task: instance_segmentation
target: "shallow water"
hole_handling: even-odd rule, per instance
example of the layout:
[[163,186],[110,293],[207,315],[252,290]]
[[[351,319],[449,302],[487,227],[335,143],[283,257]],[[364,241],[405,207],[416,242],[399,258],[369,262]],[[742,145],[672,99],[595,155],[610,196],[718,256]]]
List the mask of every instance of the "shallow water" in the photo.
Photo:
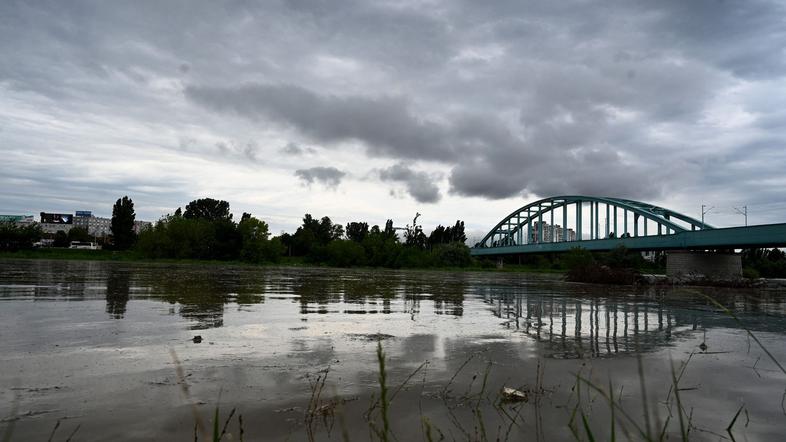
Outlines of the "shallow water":
[[[609,402],[594,387],[577,380],[577,375],[605,391],[612,382],[618,436],[639,439],[648,432],[679,440],[681,431],[670,362],[676,367],[685,430],[693,440],[732,438],[725,429],[741,409],[731,433],[738,440],[784,440],[786,376],[745,329],[749,330],[781,365],[786,363],[786,298],[784,293],[719,289],[654,288],[640,289],[572,284],[552,275],[138,264],[103,262],[0,260],[0,415],[3,427],[12,426],[12,440],[46,440],[59,420],[55,440],[64,440],[76,429],[74,440],[193,440],[195,423],[211,429],[213,412],[219,404],[221,427],[232,408],[237,408],[226,430],[233,441],[240,437],[238,416],[242,413],[244,440],[368,440],[385,427],[378,407],[372,407],[379,395],[377,343],[381,341],[386,363],[391,434],[398,440],[441,438],[463,440],[508,439],[567,440],[588,438],[580,416],[585,415],[595,438],[608,438],[611,419]],[[527,402],[500,402],[503,385],[525,392]],[[710,296],[736,316],[732,317],[706,297]]]

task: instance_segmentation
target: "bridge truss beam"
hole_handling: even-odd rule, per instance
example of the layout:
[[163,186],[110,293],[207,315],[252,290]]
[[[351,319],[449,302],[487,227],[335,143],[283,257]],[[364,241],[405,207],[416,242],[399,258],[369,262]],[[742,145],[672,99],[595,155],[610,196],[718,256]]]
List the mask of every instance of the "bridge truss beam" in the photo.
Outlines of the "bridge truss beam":
[[[569,195],[542,199],[520,208],[501,220],[474,248],[494,248],[549,243],[558,243],[591,240],[604,240],[622,236],[638,238],[650,236],[649,224],[656,226],[658,236],[691,231],[712,229],[712,227],[686,215],[646,203],[618,198]],[[623,235],[619,235],[618,213],[622,212]],[[553,220],[557,219],[562,218],[562,225],[555,225]],[[633,232],[629,232],[629,218],[632,218]],[[589,206],[588,220],[585,220],[586,206]],[[601,221],[600,214],[605,208],[605,218]],[[549,216],[550,224],[544,222],[545,215]],[[576,219],[571,228],[569,225],[569,219]]]
[[786,246],[786,223],[775,224],[700,230],[688,230],[668,235],[659,235],[623,238],[611,238],[595,240],[527,244],[490,247],[477,247],[470,249],[470,253],[475,256],[513,255],[517,254],[538,253],[565,252],[577,247],[597,251],[610,250],[622,245],[631,250],[645,250],[649,251],[664,250],[692,249],[696,250],[717,249],[736,249],[760,247],[781,247]]

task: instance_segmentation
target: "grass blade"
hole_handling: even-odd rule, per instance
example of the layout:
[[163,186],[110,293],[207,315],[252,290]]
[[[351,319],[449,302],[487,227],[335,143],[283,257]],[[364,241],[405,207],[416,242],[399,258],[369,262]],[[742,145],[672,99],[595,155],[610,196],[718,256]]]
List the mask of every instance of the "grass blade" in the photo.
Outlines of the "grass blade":
[[594,436],[589,426],[589,424],[586,415],[585,415],[582,410],[581,414],[582,422],[589,441],[594,442],[595,440]]
[[213,436],[212,440],[213,442],[217,442],[220,440],[219,431],[219,408],[217,405],[214,413],[213,426]]

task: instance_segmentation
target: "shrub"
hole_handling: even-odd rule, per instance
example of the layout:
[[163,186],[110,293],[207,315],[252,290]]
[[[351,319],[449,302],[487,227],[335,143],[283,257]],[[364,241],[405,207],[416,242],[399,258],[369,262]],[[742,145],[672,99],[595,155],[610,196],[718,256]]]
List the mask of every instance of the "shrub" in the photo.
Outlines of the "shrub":
[[744,278],[751,279],[758,279],[760,276],[759,272],[754,268],[749,267],[745,267],[742,271],[742,275]]
[[33,248],[33,244],[41,239],[43,233],[37,224],[32,224],[24,227],[18,226],[12,222],[2,222],[0,225],[0,250],[6,250],[13,251]]
[[365,261],[365,251],[363,247],[355,241],[347,240],[334,240],[323,248],[324,252],[325,263],[331,266],[344,267],[348,267],[364,265]]
[[435,265],[449,267],[466,267],[470,265],[472,260],[469,249],[465,244],[457,242],[452,242],[452,243],[435,246],[433,252]]

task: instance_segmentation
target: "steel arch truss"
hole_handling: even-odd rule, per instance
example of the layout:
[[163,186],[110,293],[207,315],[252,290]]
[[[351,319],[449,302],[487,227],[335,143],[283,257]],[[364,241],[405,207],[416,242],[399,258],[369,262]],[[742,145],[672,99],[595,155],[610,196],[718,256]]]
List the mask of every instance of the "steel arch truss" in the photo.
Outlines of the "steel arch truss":
[[[498,247],[549,242],[559,242],[604,239],[619,237],[635,237],[656,235],[669,235],[687,231],[713,229],[701,221],[671,210],[642,202],[618,198],[581,196],[557,196],[540,200],[524,206],[510,214],[495,226],[475,247]],[[601,222],[602,210],[606,211]],[[583,218],[588,214],[589,218]]]

